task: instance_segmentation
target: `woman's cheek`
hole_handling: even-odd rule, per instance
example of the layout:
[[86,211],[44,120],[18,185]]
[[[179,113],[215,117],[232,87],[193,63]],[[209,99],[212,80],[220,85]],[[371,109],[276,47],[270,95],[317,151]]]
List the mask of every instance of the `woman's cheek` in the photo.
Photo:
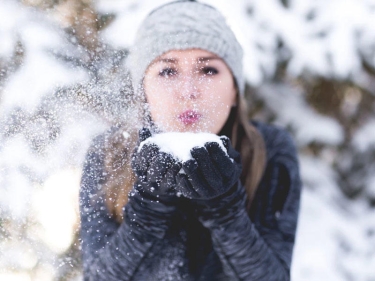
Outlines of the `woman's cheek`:
[[173,106],[165,102],[158,102],[154,108],[151,108],[151,116],[153,121],[164,131],[173,131],[177,125],[176,122],[173,117],[174,116],[173,107]]
[[212,107],[205,108],[203,111],[204,118],[203,118],[201,123],[200,126],[202,131],[204,131],[212,133],[216,133],[218,132],[217,128],[220,127],[221,123],[221,118],[222,112],[218,111],[215,105],[215,107],[210,106]]
[[223,104],[225,105],[221,105],[220,110],[219,109],[216,115],[217,120],[215,128],[216,128],[217,133],[221,130],[227,120],[229,116],[230,110],[230,106],[227,104]]

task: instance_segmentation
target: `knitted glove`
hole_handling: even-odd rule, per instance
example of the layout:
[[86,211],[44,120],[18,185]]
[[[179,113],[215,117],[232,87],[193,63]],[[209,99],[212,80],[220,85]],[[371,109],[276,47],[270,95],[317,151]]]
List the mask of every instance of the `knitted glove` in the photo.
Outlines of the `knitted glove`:
[[[137,177],[133,190],[129,195],[129,203],[125,209],[125,214],[136,231],[161,238],[164,234],[167,228],[171,217],[176,209],[175,205],[177,198],[172,196],[172,192],[175,188],[175,179],[176,175],[182,166],[174,160],[171,155],[160,151],[156,145],[152,144],[146,144],[141,147],[140,151],[136,148],[133,154],[131,163],[133,171]],[[148,129],[142,129],[139,134],[140,143],[152,135]]]
[[213,142],[206,143],[204,147],[194,148],[190,151],[194,159],[189,160],[183,164],[183,168],[186,174],[177,174],[177,190],[185,197],[191,199],[190,201],[198,218],[205,227],[212,228],[223,226],[235,216],[239,215],[241,211],[245,211],[245,207],[246,193],[239,180],[242,168],[241,164],[240,155],[232,146],[228,138],[222,136],[223,143],[227,150],[226,154],[217,143]]
[[[171,196],[175,194],[175,187],[176,183],[175,179],[177,174],[181,168],[181,164],[174,159],[170,154],[161,151],[157,145],[150,143],[143,145],[139,151],[138,146],[133,154],[132,161],[132,167],[137,177],[135,188],[140,192],[144,193],[147,197],[161,200],[162,201],[168,201],[173,200]],[[139,133],[139,141],[142,142],[151,136],[151,132],[146,128],[142,128]]]
[[183,196],[190,199],[200,199],[205,200],[214,198],[223,194],[230,190],[238,181],[241,173],[242,165],[241,167],[240,155],[231,145],[229,139],[225,137],[221,137],[223,143],[227,150],[227,153],[222,150],[218,143],[214,142],[209,142],[204,145],[204,147],[196,147],[191,150],[192,159],[187,161],[182,164],[183,169],[186,174],[179,173],[177,176],[177,189],[181,194]]

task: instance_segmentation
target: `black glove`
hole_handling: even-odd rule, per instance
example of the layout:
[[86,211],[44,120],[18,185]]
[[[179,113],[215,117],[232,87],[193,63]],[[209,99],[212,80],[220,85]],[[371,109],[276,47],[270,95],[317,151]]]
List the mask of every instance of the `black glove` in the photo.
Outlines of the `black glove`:
[[[131,164],[136,177],[133,191],[129,193],[129,201],[125,208],[125,218],[129,223],[133,230],[140,237],[145,237],[146,241],[148,236],[152,236],[162,238],[176,209],[176,203],[177,199],[175,196],[171,196],[175,187],[175,179],[176,175],[182,166],[174,160],[171,155],[160,151],[156,145],[152,144],[144,144],[138,153],[138,146],[134,151]],[[140,143],[152,135],[148,129],[142,129],[138,134]]]
[[204,147],[196,147],[191,150],[191,152],[193,159],[187,161],[182,164],[183,169],[186,174],[179,173],[177,176],[177,189],[181,194],[183,196],[190,199],[203,199],[201,200],[211,199],[226,193],[238,182],[242,168],[240,158],[240,154],[232,147],[228,137],[221,137],[223,143],[227,150],[227,153],[222,150],[218,143],[214,142],[209,142],[204,145]]
[[[137,177],[135,188],[149,198],[157,198],[158,200],[165,201],[173,200],[173,195],[175,195],[175,189],[176,183],[175,179],[177,174],[181,168],[181,164],[174,159],[170,154],[161,151],[157,145],[151,143],[147,144],[144,144],[138,152],[139,144],[133,153],[132,162],[132,168]],[[139,133],[139,142],[142,142],[151,136],[150,131],[146,128],[142,128]]]

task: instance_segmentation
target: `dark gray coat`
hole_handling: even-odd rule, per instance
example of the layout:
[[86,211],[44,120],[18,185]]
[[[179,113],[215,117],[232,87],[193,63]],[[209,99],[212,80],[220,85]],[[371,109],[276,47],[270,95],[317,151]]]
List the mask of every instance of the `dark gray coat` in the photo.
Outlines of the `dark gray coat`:
[[[290,272],[300,200],[301,186],[296,148],[289,134],[283,129],[257,122],[253,122],[263,136],[266,145],[267,163],[265,172],[254,198],[250,212],[245,212],[245,206],[241,212],[229,213],[230,219],[221,220],[217,217],[205,218],[209,223],[201,223],[184,204],[180,205],[174,217],[168,219],[168,229],[164,229],[162,225],[154,225],[155,235],[147,235],[137,230],[135,225],[126,220],[126,213],[134,211],[131,202],[125,206],[125,221],[120,225],[110,215],[105,204],[101,188],[105,176],[103,172],[103,138],[99,137],[94,141],[85,161],[80,193],[81,236],[84,277],[84,281],[157,280],[260,280],[268,281],[290,280]],[[243,191],[237,196],[245,196]]]

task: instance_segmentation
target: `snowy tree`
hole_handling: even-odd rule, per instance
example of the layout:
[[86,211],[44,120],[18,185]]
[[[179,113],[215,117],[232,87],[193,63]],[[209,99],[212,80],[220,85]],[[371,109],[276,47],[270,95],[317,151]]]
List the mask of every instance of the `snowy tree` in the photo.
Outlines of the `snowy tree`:
[[[27,0],[23,1],[3,0],[0,4],[0,266],[0,280],[80,280],[81,274],[78,234],[79,220],[77,207],[79,182],[84,155],[92,137],[126,118],[128,105],[131,101],[131,88],[124,62],[140,22],[153,8],[169,1],[163,0],[116,1],[112,0]],[[293,280],[375,280],[375,275],[372,270],[375,266],[375,134],[375,0],[242,0],[228,1],[201,0],[218,8],[227,18],[245,51],[246,96],[253,118],[283,126],[292,133],[298,146],[304,186],[297,240],[292,267]]]

